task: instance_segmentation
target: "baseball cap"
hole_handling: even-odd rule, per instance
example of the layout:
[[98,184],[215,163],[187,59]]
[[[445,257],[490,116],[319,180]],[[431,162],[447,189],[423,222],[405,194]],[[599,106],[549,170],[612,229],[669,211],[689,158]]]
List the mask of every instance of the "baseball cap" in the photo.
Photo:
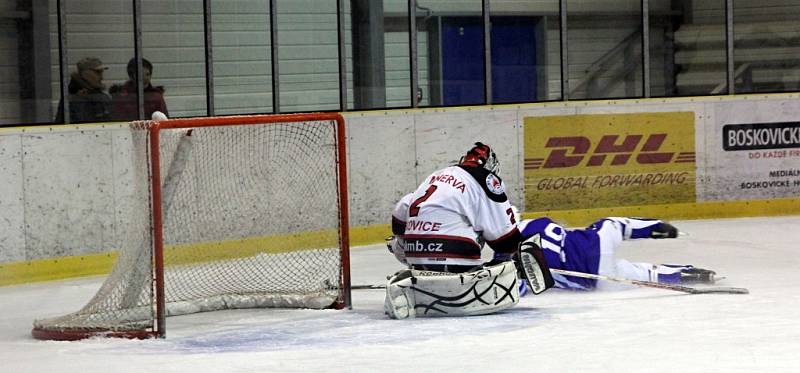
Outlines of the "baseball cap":
[[87,57],[80,60],[77,64],[78,71],[89,70],[106,70],[109,68],[104,65],[100,59],[93,57]]

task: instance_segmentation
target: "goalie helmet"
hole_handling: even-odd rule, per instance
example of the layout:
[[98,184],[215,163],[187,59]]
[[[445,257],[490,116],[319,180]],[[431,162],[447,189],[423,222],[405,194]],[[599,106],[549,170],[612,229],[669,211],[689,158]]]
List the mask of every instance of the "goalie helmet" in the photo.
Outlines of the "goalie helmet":
[[500,164],[494,151],[487,145],[477,141],[472,148],[460,159],[459,164],[462,165],[478,167],[482,167],[496,174],[498,174],[500,170]]

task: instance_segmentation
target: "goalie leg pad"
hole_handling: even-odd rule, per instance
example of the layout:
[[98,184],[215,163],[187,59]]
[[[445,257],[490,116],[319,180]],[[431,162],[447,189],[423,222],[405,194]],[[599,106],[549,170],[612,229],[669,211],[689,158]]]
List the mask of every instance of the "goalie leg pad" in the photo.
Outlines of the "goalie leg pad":
[[474,271],[456,274],[443,272],[408,270],[410,277],[395,280],[398,276],[393,277],[387,285],[387,293],[385,305],[386,313],[393,318],[429,317],[442,316],[468,316],[494,313],[511,307],[519,302],[519,292],[515,265],[511,261],[478,269]]
[[384,305],[385,314],[394,319],[402,319],[415,317],[414,306],[415,302],[414,293],[412,289],[414,280],[411,269],[406,269],[398,272],[388,280],[386,288],[386,295]]

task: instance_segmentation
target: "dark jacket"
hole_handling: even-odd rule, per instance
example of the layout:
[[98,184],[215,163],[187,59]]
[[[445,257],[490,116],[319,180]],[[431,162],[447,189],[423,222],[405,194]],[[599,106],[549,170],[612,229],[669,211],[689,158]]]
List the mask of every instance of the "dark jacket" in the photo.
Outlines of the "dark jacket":
[[[111,120],[111,97],[100,88],[92,87],[76,73],[73,73],[68,88],[70,123],[101,122]],[[59,103],[55,119],[55,123],[63,123],[63,98]]]
[[[112,96],[113,107],[112,114],[113,119],[118,120],[134,120],[138,119],[138,111],[137,86],[135,82],[128,81],[121,85],[115,85],[111,87],[110,92]],[[152,113],[158,110],[168,116],[169,115],[164,98],[164,89],[161,85],[156,87],[149,85],[144,88],[144,109],[145,119],[151,119]]]

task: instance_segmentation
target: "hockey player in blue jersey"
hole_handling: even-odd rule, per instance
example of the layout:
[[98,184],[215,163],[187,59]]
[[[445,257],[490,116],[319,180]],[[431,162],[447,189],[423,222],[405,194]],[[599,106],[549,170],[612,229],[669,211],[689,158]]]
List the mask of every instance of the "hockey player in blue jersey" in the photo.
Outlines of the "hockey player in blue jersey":
[[[638,280],[680,284],[701,283],[713,283],[715,272],[690,265],[635,263],[615,258],[615,252],[623,240],[644,239],[677,238],[678,232],[675,227],[661,220],[638,218],[612,217],[600,219],[584,229],[566,229],[549,218],[544,217],[520,222],[519,229],[524,240],[539,234],[546,262],[550,268]],[[552,273],[557,287],[576,290],[589,290],[604,286],[608,283],[591,279],[568,276]],[[503,254],[495,254],[495,260],[504,260]]]

